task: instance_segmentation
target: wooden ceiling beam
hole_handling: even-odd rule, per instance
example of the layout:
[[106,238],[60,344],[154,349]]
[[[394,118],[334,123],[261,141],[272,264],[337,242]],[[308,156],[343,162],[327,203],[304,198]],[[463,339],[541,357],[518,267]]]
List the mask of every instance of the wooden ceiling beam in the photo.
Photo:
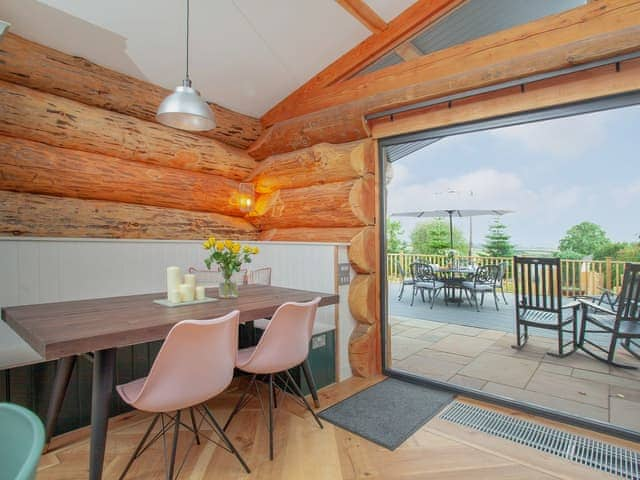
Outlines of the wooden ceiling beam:
[[387,24],[386,29],[369,37],[338,59],[267,112],[261,119],[263,125],[268,126],[290,117],[286,112],[310,92],[314,92],[351,76],[408,40],[427,26],[460,5],[466,0],[419,0]]
[[369,114],[515,80],[640,51],[640,0],[598,0],[568,12],[488,36],[356,79],[363,91],[358,94],[349,88],[351,81],[343,82],[339,87],[345,87],[346,98],[332,88],[325,88],[328,96],[337,95],[331,106],[280,122],[267,129],[248,151],[255,159],[314,145],[321,142],[338,143],[364,138],[370,133],[363,116]]
[[[546,17],[514,28],[489,35],[406,62],[305,93],[297,97],[295,103],[281,102],[276,113],[268,118],[270,122],[277,119],[277,123],[356,101],[377,98],[395,98],[394,101],[374,102],[379,104],[375,111],[449,94],[453,91],[464,91],[473,71],[485,76],[483,84],[497,83],[488,73],[482,74],[492,64],[502,63],[508,64],[526,54],[531,54],[560,45],[578,41],[640,25],[640,0],[598,0],[556,15]],[[566,57],[567,66],[581,63],[580,58]],[[575,52],[576,57],[589,57],[591,52]],[[452,84],[450,80],[443,84],[441,80],[455,78],[456,83]]]
[[375,34],[384,31],[388,25],[364,0],[336,0],[336,2],[346,10],[371,32]]

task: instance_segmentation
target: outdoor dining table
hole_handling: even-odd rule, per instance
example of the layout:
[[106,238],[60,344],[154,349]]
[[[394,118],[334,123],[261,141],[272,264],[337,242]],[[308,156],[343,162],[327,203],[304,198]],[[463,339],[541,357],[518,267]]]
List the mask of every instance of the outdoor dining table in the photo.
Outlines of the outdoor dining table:
[[[462,297],[462,281],[475,273],[476,268],[471,266],[452,266],[448,267],[440,267],[435,273],[440,276],[445,285],[444,291],[445,293],[445,302],[457,303],[459,305],[463,302]],[[460,293],[459,297],[455,297],[455,289],[460,288]]]
[[[339,295],[261,285],[242,285],[239,291],[239,297],[234,299],[220,299],[215,302],[180,306],[171,308],[156,304],[154,300],[166,298],[166,293],[149,294],[10,307],[2,308],[2,319],[35,350],[46,360],[58,360],[52,395],[47,416],[47,439],[49,439],[59,412],[77,356],[90,353],[93,358],[89,476],[91,480],[101,479],[105,452],[109,406],[114,384],[116,356],[116,348],[164,339],[174,324],[187,319],[208,319],[221,316],[235,309],[240,310],[240,323],[251,323],[255,320],[273,315],[278,306],[288,301],[305,302],[321,296],[320,306],[338,304]],[[208,296],[215,297],[218,289],[211,289],[206,292]]]

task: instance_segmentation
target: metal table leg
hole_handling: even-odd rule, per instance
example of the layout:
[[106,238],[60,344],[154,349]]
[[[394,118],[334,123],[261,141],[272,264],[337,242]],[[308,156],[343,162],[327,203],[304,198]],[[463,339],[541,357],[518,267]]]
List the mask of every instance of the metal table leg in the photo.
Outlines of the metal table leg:
[[90,453],[89,476],[89,480],[101,480],[102,474],[107,434],[110,401],[115,377],[116,348],[111,348],[95,352],[93,367],[92,402],[91,415],[91,436]]
[[301,366],[306,381],[314,402],[314,406],[317,408],[320,408],[320,404],[314,379],[307,359],[305,359]]
[[55,377],[50,400],[47,412],[45,434],[45,451],[48,451],[48,446],[53,435],[55,427],[68,387],[73,369],[76,362],[77,356],[73,355],[68,357],[62,358],[57,360]]

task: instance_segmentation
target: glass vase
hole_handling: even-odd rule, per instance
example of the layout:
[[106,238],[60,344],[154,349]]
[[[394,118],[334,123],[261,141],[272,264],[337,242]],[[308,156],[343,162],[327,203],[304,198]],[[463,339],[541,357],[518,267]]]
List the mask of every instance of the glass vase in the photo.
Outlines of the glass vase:
[[219,298],[238,298],[238,286],[236,282],[231,279],[225,279],[219,283]]

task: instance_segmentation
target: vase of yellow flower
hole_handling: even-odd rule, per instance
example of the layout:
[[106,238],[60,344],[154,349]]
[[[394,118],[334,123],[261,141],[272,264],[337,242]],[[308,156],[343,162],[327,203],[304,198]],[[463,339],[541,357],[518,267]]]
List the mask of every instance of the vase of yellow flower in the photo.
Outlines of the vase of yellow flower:
[[204,262],[209,270],[212,264],[217,264],[224,279],[219,283],[219,298],[234,298],[238,297],[238,287],[236,283],[232,278],[233,274],[240,271],[242,264],[251,262],[251,256],[259,252],[258,247],[253,247],[245,245],[229,240],[216,240],[215,237],[211,237],[203,243],[203,247],[209,251],[209,256],[205,258]]

